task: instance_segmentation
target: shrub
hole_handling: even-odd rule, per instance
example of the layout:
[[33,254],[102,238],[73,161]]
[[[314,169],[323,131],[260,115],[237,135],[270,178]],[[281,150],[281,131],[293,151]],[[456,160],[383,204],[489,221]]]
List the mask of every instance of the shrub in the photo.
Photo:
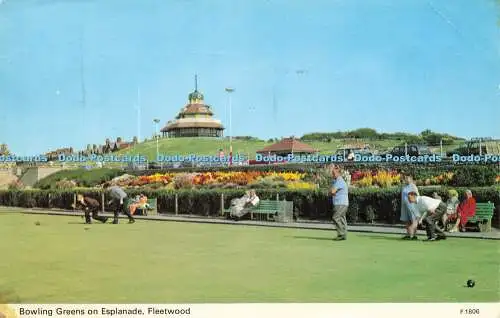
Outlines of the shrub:
[[495,184],[496,180],[496,173],[495,169],[488,166],[477,166],[464,166],[457,170],[453,176],[451,180],[451,185],[460,187],[473,186],[479,187],[486,186],[490,186]]
[[19,190],[24,189],[24,184],[19,180],[15,180],[10,183],[9,182],[8,189],[11,190]]
[[190,174],[182,174],[174,177],[174,187],[177,189],[192,189],[193,187],[193,183],[194,175]]
[[[246,190],[241,188],[225,189],[183,189],[175,190],[143,188],[131,188],[126,190],[130,197],[144,192],[149,198],[157,198],[159,213],[173,213],[175,209],[175,196],[178,196],[178,213],[208,216],[214,216],[219,215],[221,206],[221,194],[224,194],[224,203],[227,208],[232,198],[241,197]],[[359,188],[351,189],[349,196],[350,205],[347,216],[349,222],[399,224],[401,203],[399,186],[389,188]],[[310,219],[331,220],[333,211],[330,197],[327,190],[323,189],[308,190],[294,189],[272,188],[268,189],[257,189],[257,195],[263,200],[282,200],[293,201],[295,215],[303,219]],[[69,190],[6,190],[0,191],[0,205],[27,207],[48,207],[49,195],[52,208],[70,209],[76,192],[93,197],[100,201],[102,192],[98,190],[77,188]],[[496,209],[494,220],[498,225],[500,208],[500,187],[482,187],[470,188],[478,202],[494,202]],[[430,196],[435,190],[446,200],[449,187],[420,187],[420,194]],[[464,193],[467,188],[456,188],[460,198],[464,198]],[[106,197],[105,202],[110,199]]]
[[101,169],[90,169],[92,170],[82,169],[62,170],[48,176],[38,181],[34,186],[35,188],[44,189],[56,189],[56,182],[66,179],[67,180],[77,180],[78,185],[84,187],[94,187],[112,179],[124,173],[119,169],[99,168]]
[[65,179],[58,181],[55,184],[55,189],[71,189],[76,187],[77,186],[76,182],[72,180],[67,180],[65,177]]

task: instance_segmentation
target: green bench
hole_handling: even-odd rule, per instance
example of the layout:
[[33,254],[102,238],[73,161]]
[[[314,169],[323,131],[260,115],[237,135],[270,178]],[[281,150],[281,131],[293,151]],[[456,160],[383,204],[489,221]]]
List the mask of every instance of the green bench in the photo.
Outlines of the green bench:
[[[138,208],[135,212],[134,216],[135,215],[143,215],[145,216],[149,214],[153,215],[157,215],[158,214],[157,207],[157,199],[155,198],[148,199],[147,202],[150,206],[150,209],[147,210]],[[126,198],[124,202],[124,207],[128,212],[129,207],[134,201],[134,200],[130,198]]]
[[[254,215],[257,216],[261,216],[265,217],[267,221],[273,220],[277,216],[280,209],[280,203],[283,201],[267,200],[261,200],[257,206],[249,208],[250,210],[250,220],[254,219]],[[230,213],[231,209],[223,208],[223,217]]]
[[491,223],[494,213],[495,206],[491,201],[486,203],[476,203],[476,210],[475,215],[468,220],[468,223],[475,225],[481,232],[491,232]]

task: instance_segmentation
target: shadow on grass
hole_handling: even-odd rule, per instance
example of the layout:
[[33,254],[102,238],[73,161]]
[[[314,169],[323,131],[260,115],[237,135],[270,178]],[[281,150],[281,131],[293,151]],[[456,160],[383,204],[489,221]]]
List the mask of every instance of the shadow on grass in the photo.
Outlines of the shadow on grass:
[[317,240],[324,241],[333,241],[333,237],[322,237],[304,236],[292,236],[292,238],[297,239]]
[[376,240],[380,240],[399,241],[406,242],[406,240],[403,240],[401,235],[393,234],[385,234],[375,235],[363,234],[359,234],[359,237],[367,238]]
[[76,225],[84,225],[86,224],[85,221],[78,222],[72,221],[67,223],[67,224]]

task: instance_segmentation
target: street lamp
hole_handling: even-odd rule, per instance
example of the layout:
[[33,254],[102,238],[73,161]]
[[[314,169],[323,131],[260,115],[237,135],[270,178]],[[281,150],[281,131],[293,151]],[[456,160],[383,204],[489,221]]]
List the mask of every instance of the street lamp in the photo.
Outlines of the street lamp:
[[155,118],[153,121],[155,124],[155,128],[156,146],[156,160],[154,161],[158,161],[159,153],[159,137],[158,128],[158,124],[160,121],[160,120]]
[[230,150],[229,165],[232,165],[232,102],[231,93],[235,92],[233,88],[225,88],[225,90],[228,94],[228,98],[229,116],[229,138]]

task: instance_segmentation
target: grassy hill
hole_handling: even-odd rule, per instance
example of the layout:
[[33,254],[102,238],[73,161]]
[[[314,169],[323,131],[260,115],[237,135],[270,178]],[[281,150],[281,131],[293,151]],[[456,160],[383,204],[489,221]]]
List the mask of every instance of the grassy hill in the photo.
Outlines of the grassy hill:
[[[205,155],[217,155],[221,148],[228,156],[229,152],[229,138],[175,138],[169,139],[165,138],[158,141],[159,153],[167,155],[186,155],[190,154]],[[240,154],[246,156],[250,156],[251,159],[255,158],[256,151],[274,143],[265,141],[253,140],[233,139],[233,154]],[[155,161],[156,157],[156,141],[151,140],[137,144],[132,148],[115,152],[114,155],[142,155],[146,157],[151,161]],[[325,141],[323,142],[319,141],[305,142],[307,144],[318,150],[322,154],[326,154],[330,155],[336,152],[338,148],[351,144],[358,143],[354,140],[344,139],[333,139],[329,142]],[[371,149],[380,152],[385,152],[391,150],[394,146],[402,144],[401,140],[388,139],[384,140],[375,140],[365,141],[364,143],[369,144]],[[86,165],[94,166],[96,162],[88,162],[86,163],[68,163],[66,167],[74,167]],[[456,142],[451,145],[444,146],[443,149],[445,153],[457,147],[460,142]],[[119,167],[124,165],[119,163],[106,163],[106,167]],[[431,151],[439,154],[439,147],[431,147]]]
[[[229,139],[194,138],[174,138],[172,139],[160,139],[158,143],[159,153],[163,154],[174,155],[178,154],[183,155],[189,154],[210,155],[216,155],[221,147],[226,153],[229,153]],[[238,153],[254,157],[257,151],[273,143],[269,142],[252,140],[241,140],[235,139],[233,142],[233,153]],[[152,161],[156,156],[156,141],[148,141],[138,144],[133,148],[117,152],[117,154],[132,154],[130,155],[140,154],[146,156]],[[333,154],[338,148],[347,144],[351,144],[354,142],[335,139],[330,142],[307,142],[307,144],[317,149],[323,154]],[[390,150],[395,146],[401,144],[401,141],[393,140],[366,141],[373,150],[382,151],[382,152]],[[451,145],[443,148],[445,151],[457,146]],[[439,147],[433,150],[439,151]]]

